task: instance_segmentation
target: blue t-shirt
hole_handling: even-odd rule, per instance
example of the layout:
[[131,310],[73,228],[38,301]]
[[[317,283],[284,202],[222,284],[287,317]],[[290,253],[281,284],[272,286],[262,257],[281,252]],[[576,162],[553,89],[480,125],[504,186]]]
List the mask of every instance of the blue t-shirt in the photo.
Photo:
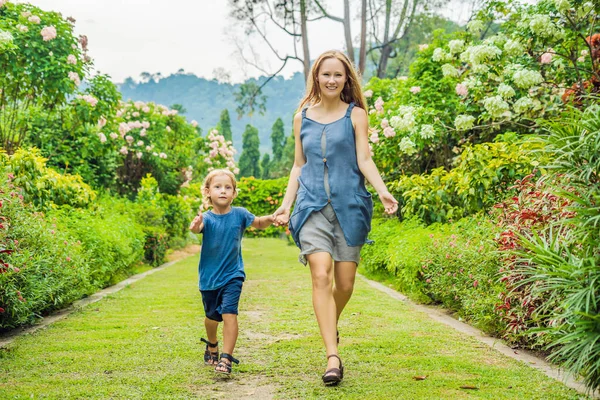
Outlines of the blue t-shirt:
[[231,211],[226,214],[216,214],[211,211],[203,212],[203,219],[204,226],[202,231],[203,235],[199,266],[199,290],[215,290],[227,284],[232,278],[245,278],[241,249],[241,242],[245,229],[254,222],[255,216],[243,207],[232,207]]

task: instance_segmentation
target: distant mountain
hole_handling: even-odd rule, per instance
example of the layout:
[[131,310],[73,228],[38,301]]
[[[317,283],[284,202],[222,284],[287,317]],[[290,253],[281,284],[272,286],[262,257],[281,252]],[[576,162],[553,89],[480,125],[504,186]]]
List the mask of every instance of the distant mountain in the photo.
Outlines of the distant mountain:
[[[234,99],[234,92],[238,90],[239,84],[220,83],[216,80],[207,80],[188,73],[179,72],[162,78],[145,82],[136,82],[129,78],[118,86],[125,100],[129,99],[133,100],[150,101],[168,106],[175,104],[181,104],[186,110],[185,115],[189,121],[197,120],[204,134],[217,125],[221,111],[228,108],[231,119],[234,146],[238,151],[238,158],[241,152],[242,137],[246,124],[250,124],[257,128],[259,132],[261,153],[271,152],[271,129],[277,118],[282,118],[286,127],[286,134],[291,134],[292,128],[293,115],[305,90],[305,84],[303,74],[299,73],[294,74],[289,80],[279,76],[273,79],[263,88],[263,93],[267,98],[265,115],[261,115],[256,111],[252,117],[245,116],[237,120],[236,105]],[[250,79],[259,85],[267,78]]]

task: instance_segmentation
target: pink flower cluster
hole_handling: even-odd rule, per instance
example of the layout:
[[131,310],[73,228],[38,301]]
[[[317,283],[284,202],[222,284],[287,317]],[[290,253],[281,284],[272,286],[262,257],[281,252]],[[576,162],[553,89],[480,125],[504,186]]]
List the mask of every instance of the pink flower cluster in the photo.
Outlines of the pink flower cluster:
[[42,29],[40,33],[43,38],[44,41],[49,41],[56,38],[57,34],[56,28],[53,26],[47,26]]
[[466,85],[459,83],[458,85],[457,83],[455,90],[458,96],[466,97],[468,94],[468,89]]
[[383,113],[384,109],[383,108],[384,102],[382,98],[380,97],[378,98],[377,98],[374,104],[374,106],[377,112],[379,113]]
[[79,75],[75,72],[72,71],[68,73],[68,78],[74,82],[76,86],[79,86],[81,83]]
[[76,97],[85,101],[93,107],[94,107],[97,105],[98,101],[99,100],[94,97],[86,94],[87,95],[80,95]]
[[208,169],[213,170],[215,165],[218,165],[219,161],[215,159],[220,155],[223,158],[228,169],[229,169],[236,174],[240,172],[236,166],[234,158],[233,158],[236,151],[233,147],[231,141],[225,141],[224,136],[219,134],[218,130],[212,130],[207,137],[210,141],[209,146],[210,148],[208,156],[203,160],[208,164],[212,166]]

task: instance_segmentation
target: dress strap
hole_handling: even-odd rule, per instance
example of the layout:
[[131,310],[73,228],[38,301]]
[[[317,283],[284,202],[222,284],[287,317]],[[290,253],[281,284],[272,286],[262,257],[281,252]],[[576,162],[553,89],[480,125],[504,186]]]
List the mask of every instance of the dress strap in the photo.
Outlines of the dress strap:
[[304,107],[302,110],[302,117],[305,118],[306,118],[306,112],[308,107]]
[[345,117],[350,117],[351,115],[352,109],[354,108],[355,104],[354,102],[351,102],[348,107]]

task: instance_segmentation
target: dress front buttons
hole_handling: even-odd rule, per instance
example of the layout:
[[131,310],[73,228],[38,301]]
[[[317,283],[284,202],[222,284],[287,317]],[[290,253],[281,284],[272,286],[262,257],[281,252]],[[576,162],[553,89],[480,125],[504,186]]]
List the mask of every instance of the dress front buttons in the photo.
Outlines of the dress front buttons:
[[326,158],[323,158],[323,159],[324,164],[327,160]]

